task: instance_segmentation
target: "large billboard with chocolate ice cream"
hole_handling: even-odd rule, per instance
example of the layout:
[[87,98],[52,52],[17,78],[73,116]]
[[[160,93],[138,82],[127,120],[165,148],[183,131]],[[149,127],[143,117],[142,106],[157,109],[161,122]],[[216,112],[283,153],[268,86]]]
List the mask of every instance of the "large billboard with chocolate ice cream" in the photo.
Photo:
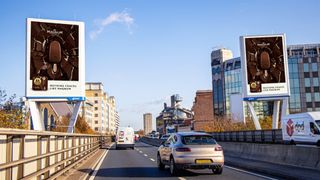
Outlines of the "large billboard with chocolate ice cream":
[[244,98],[262,98],[285,97],[290,95],[288,67],[287,55],[286,51],[285,38],[284,33],[279,35],[273,35],[251,36],[243,36],[240,38],[241,48],[241,57],[243,76],[243,84]]
[[84,43],[84,22],[37,19],[27,18],[27,31],[26,76],[26,97],[29,98],[81,98],[85,97],[85,90]]

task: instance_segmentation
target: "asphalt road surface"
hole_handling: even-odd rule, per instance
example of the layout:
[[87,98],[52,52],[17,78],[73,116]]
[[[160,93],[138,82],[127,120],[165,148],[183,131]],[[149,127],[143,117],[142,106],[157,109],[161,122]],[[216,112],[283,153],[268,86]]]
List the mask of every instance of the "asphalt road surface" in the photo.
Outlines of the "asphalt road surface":
[[177,177],[172,177],[167,166],[165,170],[160,170],[157,168],[156,159],[157,147],[156,147],[139,142],[137,142],[134,150],[128,149],[116,150],[114,146],[109,149],[106,156],[103,160],[102,163],[97,172],[94,179],[98,180],[107,179],[131,179],[129,180],[138,179],[172,179],[187,180],[192,179],[196,180],[205,179],[233,179],[242,180],[273,179],[266,176],[261,175],[246,171],[243,171],[232,167],[224,166],[223,174],[219,175],[214,175],[211,170],[207,169],[201,170],[185,170],[180,173]]

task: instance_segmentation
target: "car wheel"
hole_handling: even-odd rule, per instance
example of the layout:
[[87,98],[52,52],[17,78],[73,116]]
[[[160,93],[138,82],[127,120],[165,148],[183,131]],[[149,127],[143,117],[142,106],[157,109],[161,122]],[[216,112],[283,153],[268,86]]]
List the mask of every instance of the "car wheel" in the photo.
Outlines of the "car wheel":
[[223,167],[215,167],[217,168],[213,168],[212,170],[214,174],[222,174],[223,170]]
[[178,174],[178,170],[174,161],[173,157],[171,157],[170,160],[170,174],[174,176]]
[[157,156],[157,165],[160,170],[164,170],[165,166],[162,162],[161,159],[160,155],[158,153]]
[[320,140],[318,140],[316,144],[318,146],[320,146]]

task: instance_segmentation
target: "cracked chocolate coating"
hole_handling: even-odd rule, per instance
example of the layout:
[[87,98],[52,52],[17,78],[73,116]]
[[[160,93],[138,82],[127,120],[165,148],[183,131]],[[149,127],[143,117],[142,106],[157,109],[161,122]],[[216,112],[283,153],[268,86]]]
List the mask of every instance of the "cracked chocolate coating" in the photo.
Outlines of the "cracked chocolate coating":
[[38,76],[45,77],[49,80],[56,80],[75,81],[79,80],[79,73],[78,69],[79,59],[79,44],[78,39],[79,29],[78,25],[72,25],[51,23],[37,22],[31,22],[31,53],[30,76],[31,80]]

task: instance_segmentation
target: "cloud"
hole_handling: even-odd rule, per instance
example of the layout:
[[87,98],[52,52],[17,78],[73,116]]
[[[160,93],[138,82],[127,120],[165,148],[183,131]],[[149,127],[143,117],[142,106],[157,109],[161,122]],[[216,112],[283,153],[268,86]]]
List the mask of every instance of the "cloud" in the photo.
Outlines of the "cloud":
[[132,34],[131,27],[134,23],[134,18],[125,10],[121,12],[116,12],[111,14],[105,18],[101,20],[96,20],[96,21],[98,28],[90,32],[90,37],[91,39],[95,39],[98,35],[102,33],[106,27],[114,23],[119,23],[124,25],[127,26],[128,29],[130,34]]

